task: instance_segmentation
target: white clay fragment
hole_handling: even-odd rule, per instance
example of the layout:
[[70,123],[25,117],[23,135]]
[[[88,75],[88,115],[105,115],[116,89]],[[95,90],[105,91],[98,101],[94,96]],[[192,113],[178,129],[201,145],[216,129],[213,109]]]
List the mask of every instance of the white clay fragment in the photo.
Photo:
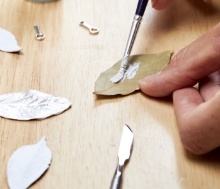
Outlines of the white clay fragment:
[[12,33],[4,29],[0,28],[0,50],[6,52],[18,52],[22,50],[23,49],[19,46],[15,37]]
[[47,146],[45,137],[43,137],[37,144],[24,146],[16,150],[9,159],[7,166],[7,176],[8,184],[10,189],[26,189],[38,179],[39,179],[42,174],[48,169],[50,164],[51,164],[52,155],[51,151]]
[[30,90],[26,92],[9,93],[9,94],[0,95],[0,117],[19,120],[43,119],[44,119],[53,115],[57,115],[61,113],[67,109],[72,105],[70,101],[64,98],[52,96],[52,95],[47,94],[34,90]]

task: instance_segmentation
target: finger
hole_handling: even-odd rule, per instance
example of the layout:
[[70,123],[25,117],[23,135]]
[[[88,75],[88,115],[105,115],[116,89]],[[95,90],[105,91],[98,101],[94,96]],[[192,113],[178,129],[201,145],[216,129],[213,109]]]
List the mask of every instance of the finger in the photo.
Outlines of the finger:
[[220,93],[218,93],[210,100],[204,103],[201,96],[197,90],[192,88],[186,88],[175,91],[173,95],[174,105],[175,110],[179,129],[182,142],[187,149],[192,152],[196,154],[203,154],[208,152],[220,146],[220,137],[219,139],[220,131],[220,115],[219,117],[220,107],[219,105],[220,101]]
[[174,90],[182,88],[187,86],[191,86],[195,84],[202,78],[220,69],[220,24],[219,24],[210,31],[210,32],[202,36],[191,44],[186,47],[179,52],[171,61],[169,65],[161,72],[145,78],[139,82],[140,89],[146,94],[153,96],[165,96],[171,94]]
[[152,7],[158,10],[160,10],[164,9],[169,5],[172,0],[152,0]]
[[207,77],[203,79],[202,80],[199,85],[200,91],[201,96],[203,97],[204,101],[208,101],[209,100],[219,91],[220,91],[220,71],[218,71],[211,74]]
[[[152,7],[158,10],[162,10],[166,8],[172,1],[173,0],[152,0]],[[208,2],[206,3],[213,1],[211,0],[203,0],[204,2]]]

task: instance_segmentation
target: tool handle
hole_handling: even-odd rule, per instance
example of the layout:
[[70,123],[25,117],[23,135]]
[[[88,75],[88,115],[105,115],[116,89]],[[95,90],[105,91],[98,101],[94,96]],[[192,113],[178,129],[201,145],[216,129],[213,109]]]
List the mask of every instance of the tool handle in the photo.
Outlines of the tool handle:
[[144,14],[146,7],[148,3],[148,0],[139,0],[136,10],[136,13],[134,14],[141,16],[141,18]]
[[123,176],[119,175],[116,174],[113,179],[111,184],[111,188],[109,189],[120,189],[121,185],[122,177]]

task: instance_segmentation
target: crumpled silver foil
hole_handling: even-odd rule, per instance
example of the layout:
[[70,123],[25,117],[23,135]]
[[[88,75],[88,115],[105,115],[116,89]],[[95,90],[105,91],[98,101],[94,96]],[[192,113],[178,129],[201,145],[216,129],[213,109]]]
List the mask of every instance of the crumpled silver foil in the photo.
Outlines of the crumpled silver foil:
[[57,97],[37,91],[38,90],[30,90],[26,92],[9,93],[9,94],[0,95],[0,117],[1,117],[18,120],[44,119],[53,115],[57,115],[61,113],[67,109],[72,105],[70,101],[66,99],[61,97]]

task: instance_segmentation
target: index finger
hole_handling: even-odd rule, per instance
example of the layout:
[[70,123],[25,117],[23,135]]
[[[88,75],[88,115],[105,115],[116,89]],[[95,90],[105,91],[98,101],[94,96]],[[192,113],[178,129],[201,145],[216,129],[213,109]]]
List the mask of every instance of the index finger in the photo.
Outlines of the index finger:
[[[161,10],[166,8],[172,1],[173,0],[152,0],[152,7],[158,10]],[[202,0],[205,2],[210,2],[213,0]]]
[[160,10],[164,9],[169,5],[172,0],[152,0],[152,7],[158,10]]
[[174,91],[183,87],[192,86],[198,82],[202,78],[220,69],[220,23],[210,31],[210,32],[202,36],[192,43],[183,49],[173,58],[168,66],[161,72],[145,78],[140,81],[139,85],[141,90],[146,94],[153,96],[165,96],[170,94]]

